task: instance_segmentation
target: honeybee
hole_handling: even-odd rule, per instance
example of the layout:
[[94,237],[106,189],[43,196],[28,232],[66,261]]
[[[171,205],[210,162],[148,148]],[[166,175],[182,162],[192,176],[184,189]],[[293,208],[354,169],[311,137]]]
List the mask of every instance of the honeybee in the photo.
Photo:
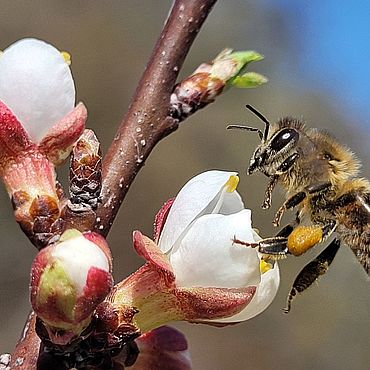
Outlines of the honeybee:
[[335,231],[336,237],[315,259],[305,266],[297,276],[289,294],[284,312],[289,313],[294,296],[308,288],[321,275],[326,273],[341,244],[348,245],[368,275],[370,272],[370,184],[367,179],[359,177],[360,162],[349,148],[341,144],[326,131],[306,127],[302,121],[291,117],[286,117],[271,125],[265,117],[248,104],[248,109],[258,116],[265,124],[264,131],[254,127],[233,125],[227,127],[257,132],[261,140],[251,158],[247,171],[249,175],[259,171],[266,175],[270,180],[267,187],[262,208],[271,207],[271,197],[274,187],[279,183],[286,191],[286,200],[276,213],[273,224],[278,227],[285,211],[297,207],[295,220],[282,229],[275,237],[265,238],[256,243],[248,243],[234,238],[235,243],[258,248],[266,260],[271,262],[290,254],[298,257],[327,238]]

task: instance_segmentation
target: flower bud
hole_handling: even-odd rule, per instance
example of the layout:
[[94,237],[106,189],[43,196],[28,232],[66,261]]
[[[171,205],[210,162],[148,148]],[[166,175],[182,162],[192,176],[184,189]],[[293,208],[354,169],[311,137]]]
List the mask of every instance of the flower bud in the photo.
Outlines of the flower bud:
[[267,78],[255,72],[242,73],[244,69],[249,63],[261,60],[264,57],[255,51],[243,51],[235,52],[231,49],[225,49],[212,61],[208,63],[203,63],[189,76],[176,85],[172,94],[170,102],[171,106],[170,112],[173,117],[182,120],[199,109],[214,101],[217,96],[221,94],[226,87],[234,86],[241,88],[253,88],[267,82]]
[[38,316],[45,324],[51,341],[56,344],[66,344],[81,333],[89,325],[93,313],[98,304],[102,302],[112,288],[113,280],[111,273],[111,258],[108,245],[100,235],[90,232],[82,234],[76,230],[68,230],[63,234],[58,242],[47,247],[38,253],[32,265],[30,289],[32,307]]

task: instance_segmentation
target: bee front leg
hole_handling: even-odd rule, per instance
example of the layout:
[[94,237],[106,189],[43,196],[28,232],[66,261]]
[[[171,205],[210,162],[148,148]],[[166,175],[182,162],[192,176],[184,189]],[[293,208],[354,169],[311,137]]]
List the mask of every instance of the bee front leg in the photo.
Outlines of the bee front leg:
[[278,176],[273,176],[271,177],[265,192],[264,199],[262,206],[263,209],[267,209],[270,208],[271,204],[272,192],[276,185],[278,181]]
[[319,277],[327,272],[330,265],[335,257],[338,250],[340,246],[340,240],[334,239],[324,250],[323,252],[319,254],[316,258],[305,266],[300,272],[295,279],[292,287],[287,299],[286,307],[283,309],[284,313],[289,313],[291,308],[291,304],[297,293],[301,293],[311,286]]

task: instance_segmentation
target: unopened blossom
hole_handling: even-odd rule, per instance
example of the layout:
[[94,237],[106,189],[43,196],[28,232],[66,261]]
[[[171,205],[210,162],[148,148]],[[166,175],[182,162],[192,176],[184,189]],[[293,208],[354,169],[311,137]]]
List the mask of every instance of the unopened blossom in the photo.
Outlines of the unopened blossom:
[[232,172],[218,171],[207,171],[193,178],[184,186],[174,200],[160,234],[158,244],[162,251],[167,254],[176,277],[177,286],[191,286],[237,288],[248,286],[257,286],[256,292],[252,300],[242,312],[225,319],[220,319],[216,321],[229,322],[243,321],[250,318],[265,310],[275,297],[279,284],[279,271],[276,263],[274,268],[265,262],[261,260],[256,250],[233,243],[233,237],[249,242],[256,242],[260,238],[252,228],[251,217],[251,211],[245,208],[240,196],[236,191],[238,180],[237,174]]
[[6,48],[0,55],[0,173],[13,204],[16,219],[33,243],[40,248],[46,245],[50,237],[61,232],[60,215],[61,210],[54,166],[60,164],[69,156],[73,145],[82,134],[87,116],[86,108],[81,102],[75,106],[75,88],[69,65],[70,59],[69,55],[40,40],[32,39],[23,39]]
[[58,242],[50,245],[38,253],[32,265],[30,289],[32,306],[37,315],[44,323],[51,341],[55,344],[67,344],[76,337],[89,325],[94,311],[98,304],[102,302],[112,288],[113,283],[111,257],[109,249],[104,238],[95,233],[89,232],[82,234],[76,230],[68,230],[63,234]]

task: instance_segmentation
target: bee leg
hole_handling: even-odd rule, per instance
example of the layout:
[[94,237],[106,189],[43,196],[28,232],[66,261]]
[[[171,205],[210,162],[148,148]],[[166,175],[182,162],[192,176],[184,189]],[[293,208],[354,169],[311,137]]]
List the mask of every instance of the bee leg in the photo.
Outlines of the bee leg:
[[325,182],[323,183],[319,183],[308,187],[303,191],[297,193],[285,201],[283,205],[279,208],[275,216],[273,223],[274,226],[279,226],[282,217],[285,211],[298,205],[306,198],[308,194],[310,195],[314,195],[327,190],[332,186],[330,182]]
[[285,211],[296,206],[302,202],[306,197],[306,192],[302,191],[297,193],[285,201],[283,205],[279,208],[275,216],[273,223],[274,226],[279,226],[280,224],[281,219]]
[[287,245],[287,241],[288,241],[287,237],[278,236],[262,239],[257,242],[247,242],[234,238],[233,239],[233,243],[239,244],[245,246],[254,248],[258,248],[258,251],[269,256],[274,259],[278,259],[284,256],[289,253]]
[[287,244],[289,252],[295,256],[300,256],[313,247],[317,244],[322,242],[330,236],[335,229],[337,225],[336,220],[323,220],[323,225],[299,226],[295,227],[288,237]]
[[278,232],[275,236],[278,237],[286,237],[286,238],[291,234],[294,229],[294,225],[292,224],[288,224]]
[[311,286],[319,277],[327,272],[330,265],[335,257],[338,250],[340,246],[340,242],[338,239],[334,239],[316,258],[305,266],[300,272],[295,279],[292,287],[287,299],[286,307],[283,310],[284,313],[289,313],[291,308],[291,304],[293,300],[298,293],[301,293]]
[[273,259],[278,259],[290,253],[288,249],[288,238],[291,233],[295,230],[295,224],[288,224],[278,233],[277,233],[275,237],[265,238],[257,242],[247,242],[240,240],[235,237],[232,239],[233,243],[239,244],[245,246],[254,248],[258,248],[258,252],[265,254]]
[[276,185],[278,181],[278,176],[273,176],[271,177],[265,192],[264,199],[262,206],[263,209],[269,209],[271,205],[271,202],[272,192]]
[[[272,192],[278,181],[279,177],[279,175],[275,175],[270,178],[270,181],[267,188],[265,192],[264,201],[262,205],[262,209],[266,209],[270,208],[271,204],[271,200]],[[281,174],[287,172],[294,164],[299,157],[299,153],[294,153],[286,159],[278,168],[276,172],[277,174]]]
[[299,225],[301,221],[300,217],[300,213],[301,212],[297,211],[295,217],[295,222],[298,226]]
[[308,194],[313,194],[311,195],[317,194],[321,192],[323,192],[331,188],[332,184],[329,182],[322,182],[309,186],[305,189]]
[[268,256],[272,259],[280,259],[288,254],[292,254],[295,256],[299,256],[307,251],[330,236],[335,229],[337,225],[335,220],[324,220],[324,226],[294,226],[290,224],[284,227],[276,236],[262,239],[257,242],[247,242],[240,240],[235,237],[233,239],[233,243],[243,245],[248,247],[257,248],[259,252]]
[[288,237],[293,231],[300,223],[299,211],[298,213],[297,211],[294,221],[282,228],[275,236],[278,237]]

